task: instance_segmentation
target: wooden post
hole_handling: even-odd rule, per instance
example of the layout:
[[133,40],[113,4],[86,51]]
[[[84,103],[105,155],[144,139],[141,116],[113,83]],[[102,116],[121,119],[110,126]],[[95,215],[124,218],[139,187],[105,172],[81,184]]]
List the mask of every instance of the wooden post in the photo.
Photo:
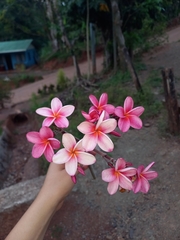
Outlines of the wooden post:
[[180,128],[179,111],[178,102],[177,100],[174,81],[174,77],[172,69],[171,68],[169,69],[164,69],[162,70],[162,74],[164,89],[165,98],[166,106],[168,113],[168,124],[170,132],[175,135],[176,134],[180,133]]

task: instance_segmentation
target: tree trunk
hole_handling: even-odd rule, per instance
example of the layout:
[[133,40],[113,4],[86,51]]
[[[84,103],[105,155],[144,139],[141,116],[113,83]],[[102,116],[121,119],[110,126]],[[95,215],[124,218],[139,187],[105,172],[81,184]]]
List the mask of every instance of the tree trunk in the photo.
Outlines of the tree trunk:
[[180,132],[180,128],[179,111],[178,102],[177,100],[175,88],[174,81],[174,77],[172,69],[164,69],[166,70],[162,70],[163,83],[164,87],[164,92],[165,96],[166,106],[168,113],[168,124],[171,134],[177,134]]
[[87,46],[86,44],[87,48],[87,57],[88,67],[87,78],[88,82],[90,78],[90,61],[89,46],[89,0],[87,0],[86,4],[87,6],[87,12],[86,27],[86,40]]
[[49,18],[50,26],[50,34],[51,44],[53,52],[56,52],[59,48],[59,46],[57,36],[57,32],[56,25],[54,21],[54,17],[53,10],[52,2],[50,0],[46,0],[45,2],[46,8],[46,13],[48,20]]
[[114,13],[112,10],[112,23],[113,37],[113,69],[115,74],[117,71],[117,53],[116,40],[115,31],[115,27],[114,29],[115,23]]
[[81,74],[77,59],[75,55],[73,47],[70,41],[67,36],[63,22],[60,13],[58,17],[59,22],[60,30],[61,28],[62,37],[66,45],[69,49],[71,53],[73,60],[74,65],[76,70],[76,74],[78,78],[81,78]]
[[129,71],[134,82],[135,86],[137,90],[142,92],[142,88],[138,77],[134,67],[131,59],[128,52],[127,48],[126,48],[124,36],[122,32],[121,25],[122,25],[121,20],[120,13],[117,0],[111,0],[112,11],[114,16],[114,28],[115,34],[117,41],[118,44],[120,48],[121,49],[126,63]]

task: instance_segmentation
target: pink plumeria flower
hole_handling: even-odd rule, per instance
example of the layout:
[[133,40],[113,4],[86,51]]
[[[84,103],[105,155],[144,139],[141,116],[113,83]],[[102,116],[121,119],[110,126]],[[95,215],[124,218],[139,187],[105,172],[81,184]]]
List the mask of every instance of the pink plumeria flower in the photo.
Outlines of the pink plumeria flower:
[[38,158],[44,154],[46,159],[50,162],[52,162],[52,158],[54,154],[54,150],[52,149],[56,149],[60,148],[60,144],[59,140],[55,139],[54,136],[54,135],[51,129],[47,127],[42,127],[39,132],[30,132],[26,134],[27,140],[32,143],[34,143],[34,145],[32,151],[32,155],[34,158]]
[[136,169],[132,167],[126,167],[126,161],[122,158],[118,158],[115,165],[115,168],[110,168],[102,171],[102,180],[106,182],[109,182],[107,189],[110,195],[112,195],[116,193],[118,189],[122,189],[121,188],[128,190],[131,190],[133,186],[132,183],[132,181],[128,178],[136,175]]
[[70,176],[74,176],[75,175],[78,168],[78,163],[82,164],[83,165],[90,165],[94,164],[96,160],[94,156],[92,154],[85,152],[85,150],[82,145],[82,139],[76,143],[76,141],[73,135],[68,133],[64,133],[66,134],[63,134],[62,141],[64,148],[59,150],[53,157],[53,162],[58,164],[62,164],[65,163],[65,168],[67,172]]
[[51,104],[51,108],[43,107],[36,110],[37,115],[38,114],[46,117],[43,122],[42,126],[46,126],[48,127],[54,123],[57,127],[62,128],[66,128],[69,126],[69,122],[66,117],[70,116],[73,112],[75,108],[73,105],[69,105],[63,106],[61,101],[56,97],[52,99]]
[[148,181],[149,180],[151,180],[157,177],[158,175],[156,171],[148,171],[154,164],[154,162],[153,162],[149,164],[145,169],[143,165],[142,165],[137,168],[137,174],[136,179],[133,184],[133,189],[134,193],[140,192],[147,193],[149,191],[150,185]]
[[97,110],[99,114],[100,115],[104,110],[105,112],[105,118],[109,118],[109,114],[113,114],[115,109],[115,107],[113,105],[109,104],[107,104],[108,100],[108,96],[107,93],[103,93],[100,97],[99,102],[97,99],[94,95],[90,95],[89,98],[91,102],[94,105],[90,108],[90,112],[92,110]]
[[143,128],[142,127],[142,122],[140,118],[138,117],[144,112],[144,108],[141,106],[134,108],[133,109],[134,103],[134,102],[132,98],[128,96],[125,100],[124,103],[124,107],[118,106],[115,110],[115,115],[119,117],[118,124],[119,129],[123,132],[127,132],[128,131],[130,127],[137,129]]
[[85,135],[82,140],[83,147],[87,150],[85,151],[93,151],[97,144],[103,151],[110,152],[114,149],[114,145],[110,138],[105,134],[111,132],[115,129],[117,125],[117,121],[114,119],[108,119],[104,120],[103,121],[105,112],[103,111],[97,123],[97,124],[92,123],[87,121],[83,122],[77,126],[78,130],[84,134],[86,134]]
[[95,123],[93,122],[97,122],[100,116],[98,111],[94,109],[93,108],[90,112],[89,110],[89,113],[87,113],[83,111],[81,111],[82,114],[87,121]]

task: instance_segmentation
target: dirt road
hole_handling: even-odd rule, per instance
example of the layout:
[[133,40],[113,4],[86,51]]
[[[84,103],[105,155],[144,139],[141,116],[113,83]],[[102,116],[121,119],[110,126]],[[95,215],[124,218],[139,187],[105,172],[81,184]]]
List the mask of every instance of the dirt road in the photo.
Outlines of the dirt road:
[[[57,72],[59,71],[54,71],[56,72],[46,75],[43,76],[43,80],[38,81],[34,83],[29,84],[19,88],[15,89],[12,91],[13,95],[11,103],[12,105],[20,103],[26,101],[30,99],[32,95],[32,93],[37,93],[38,89],[42,89],[44,85],[48,85],[47,86],[51,84],[56,85],[57,83]],[[74,66],[68,66],[70,67],[63,68],[63,70],[65,74],[69,79],[73,79],[75,76],[75,70]],[[103,57],[101,56],[102,57],[98,57],[96,61],[97,65],[96,64],[97,69],[97,72],[100,72],[103,68]],[[87,62],[84,62],[79,64],[80,69],[82,74],[86,74],[87,72],[88,66]]]

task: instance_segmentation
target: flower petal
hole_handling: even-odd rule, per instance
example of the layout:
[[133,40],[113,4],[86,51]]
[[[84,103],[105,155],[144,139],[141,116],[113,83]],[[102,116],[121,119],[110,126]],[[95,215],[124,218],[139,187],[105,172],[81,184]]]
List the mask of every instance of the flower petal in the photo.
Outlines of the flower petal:
[[142,176],[141,179],[141,190],[140,191],[144,193],[147,193],[149,191],[150,185],[147,179]]
[[144,108],[140,106],[141,107],[137,107],[131,110],[130,110],[128,114],[130,115],[134,115],[139,116],[143,113],[145,109]]
[[73,112],[75,108],[73,105],[65,105],[67,106],[63,106],[59,112],[60,115],[63,116],[67,117],[71,115]]
[[121,187],[125,189],[130,190],[132,189],[132,183],[129,178],[127,178],[124,174],[120,174],[119,179],[119,183]]
[[124,104],[124,112],[127,113],[131,110],[132,110],[133,106],[134,106],[134,102],[132,98],[129,96],[125,99]]
[[60,128],[67,128],[69,126],[69,122],[67,118],[63,116],[59,117],[57,117],[54,122],[55,125]]
[[154,162],[150,163],[143,171],[144,172],[146,172],[156,163]]
[[133,188],[132,189],[134,193],[136,193],[140,191],[141,189],[141,180],[139,177],[138,180],[137,178],[133,184]]
[[119,129],[123,132],[127,132],[129,130],[130,126],[130,122],[128,117],[124,118],[120,118],[118,121],[118,125]]
[[107,104],[108,100],[108,96],[107,93],[103,93],[100,97],[99,102],[99,106],[103,106]]
[[137,171],[138,177],[141,173],[142,172],[144,171],[144,167],[145,166],[141,165],[137,168]]
[[44,126],[48,127],[53,124],[53,123],[55,119],[54,117],[47,117],[49,118],[45,118],[43,121],[42,126]]
[[77,142],[74,148],[75,149],[77,150],[75,151],[85,151],[85,149],[82,145],[82,138],[81,140]]
[[103,122],[105,114],[105,111],[103,111],[100,116],[98,121],[96,125],[96,129],[98,129],[102,122]]
[[45,148],[44,154],[45,158],[50,162],[52,162],[52,157],[53,159],[54,152],[51,146],[52,145],[47,145],[46,150]]
[[49,138],[48,141],[49,141],[51,146],[52,146],[53,149],[57,149],[60,148],[60,141],[54,138]]
[[95,125],[92,123],[86,121],[84,122],[83,122],[77,126],[77,129],[84,134],[88,134],[94,132],[95,128]]
[[104,109],[107,113],[108,111],[108,114],[113,114],[115,110],[115,107],[114,106],[110,104],[106,104],[104,107]]
[[97,143],[102,150],[106,152],[110,152],[113,151],[114,147],[114,145],[111,139],[105,134],[101,132],[100,132],[98,136],[98,140]]
[[125,116],[124,112],[124,108],[120,106],[116,107],[114,111],[115,115],[121,118],[123,118]]
[[137,171],[135,168],[131,167],[126,167],[128,168],[121,169],[121,173],[124,173],[122,174],[128,177],[136,175]]
[[111,132],[115,129],[117,125],[117,121],[114,119],[109,119],[105,120],[101,123],[99,128],[102,132],[106,133],[110,133]]
[[92,104],[96,107],[98,107],[99,102],[98,102],[97,98],[93,95],[90,95],[89,98]]
[[27,140],[32,143],[41,143],[42,142],[39,132],[28,132],[26,135]]
[[43,155],[44,152],[46,148],[46,145],[44,144],[35,144],[32,149],[32,155],[34,158],[38,158]]
[[126,166],[126,161],[122,158],[118,158],[115,165],[115,169],[117,170],[124,169]]
[[110,169],[106,169],[102,171],[102,180],[106,182],[111,182],[115,180],[116,179],[115,170],[114,168],[108,168]]
[[41,137],[43,140],[47,140],[49,138],[53,138],[54,134],[52,130],[48,127],[42,127],[39,132]]
[[154,171],[149,171],[144,173],[143,171],[143,175],[147,180],[151,180],[157,177],[158,175],[158,173]]
[[93,155],[85,152],[78,152],[77,157],[77,159],[80,164],[87,165],[91,165],[95,163],[96,159]]
[[76,174],[77,168],[77,160],[75,155],[73,158],[71,158],[67,163],[66,161],[65,167],[66,171],[70,176],[74,176]]
[[53,115],[52,110],[51,109],[46,107],[41,107],[43,108],[38,108],[36,111],[37,114],[47,117],[52,117]]
[[85,119],[90,120],[91,120],[91,116],[87,113],[85,111],[81,111],[81,113]]
[[134,115],[129,115],[131,116],[128,116],[130,123],[131,127],[136,128],[134,129],[138,129],[142,128],[142,120],[138,117]]
[[64,133],[66,134],[63,134],[62,139],[63,147],[64,145],[65,149],[69,151],[73,149],[76,144],[76,141],[73,135],[68,133]]
[[88,134],[84,136],[82,140],[82,144],[86,151],[90,151],[94,150],[94,149],[96,146],[98,140],[98,136],[95,134],[96,135],[92,134]]
[[71,157],[71,156],[68,151],[65,150],[67,149],[62,148],[64,149],[60,149],[56,154],[54,154],[52,161],[55,163],[60,164],[68,162]]
[[59,112],[59,111],[62,107],[62,103],[60,99],[56,97],[52,99],[51,104],[51,108],[53,113],[55,114]]
[[112,195],[116,193],[118,189],[119,185],[119,180],[116,178],[114,181],[109,183],[107,189],[110,195]]

